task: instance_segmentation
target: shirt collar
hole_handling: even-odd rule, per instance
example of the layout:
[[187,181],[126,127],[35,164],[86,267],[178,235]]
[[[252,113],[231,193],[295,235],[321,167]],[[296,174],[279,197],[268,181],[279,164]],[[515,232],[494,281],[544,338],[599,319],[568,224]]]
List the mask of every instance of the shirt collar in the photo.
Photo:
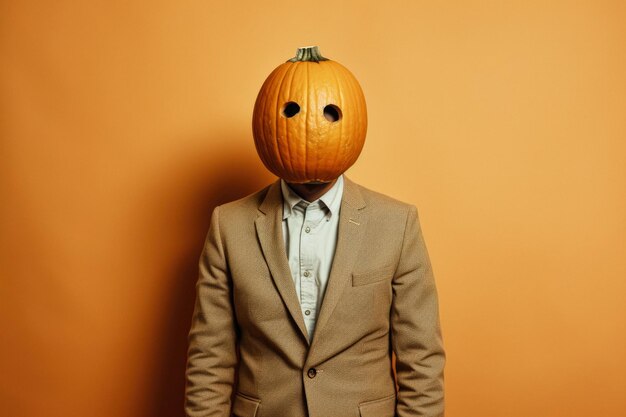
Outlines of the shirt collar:
[[[343,174],[341,174],[333,186],[324,194],[316,200],[310,203],[320,202],[320,206],[326,206],[328,210],[327,216],[330,217],[339,210],[343,193],[344,183],[343,178]],[[306,201],[301,197],[281,178],[280,182],[283,199],[283,220],[291,215],[295,206],[301,201]]]

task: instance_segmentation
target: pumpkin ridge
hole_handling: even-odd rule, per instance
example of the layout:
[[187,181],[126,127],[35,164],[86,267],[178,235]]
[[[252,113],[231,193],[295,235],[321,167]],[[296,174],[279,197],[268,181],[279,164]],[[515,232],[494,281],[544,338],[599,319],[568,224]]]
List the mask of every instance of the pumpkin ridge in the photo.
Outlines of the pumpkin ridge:
[[[350,91],[350,96],[353,100],[352,106],[356,107],[360,107],[361,103],[360,96],[361,98],[360,90],[360,86],[358,89],[354,82],[356,79],[352,73],[344,66],[338,63],[337,67],[340,71],[344,73],[343,78],[347,78],[347,87]],[[361,135],[361,131],[360,127],[361,121],[355,119],[352,122],[350,128],[353,134]],[[349,158],[354,152],[344,152],[342,163],[347,163]],[[358,155],[355,156],[358,158]]]
[[[271,114],[273,108],[272,101],[275,91],[278,95],[277,88],[285,75],[288,68],[283,66],[274,76],[268,90],[265,91],[266,96],[265,98],[264,113],[269,111]],[[275,146],[270,146],[271,142],[266,140],[267,150],[266,157],[271,160],[270,166],[276,171],[284,170],[284,167],[277,142]],[[265,137],[269,136],[270,137],[275,136],[275,132],[276,126],[274,126],[274,130],[273,132],[270,124],[263,124],[262,128],[266,133]],[[279,158],[276,158],[277,154]]]
[[[335,153],[333,160],[333,165],[336,165],[343,141],[343,126],[345,123],[345,119],[343,118],[339,121],[341,122],[339,140],[336,141]],[[338,79],[335,70],[335,65],[328,66],[328,68],[335,82],[336,87],[336,91],[341,91],[341,84]],[[343,160],[341,166],[344,167]],[[333,103],[325,103],[328,105]]]
[[[352,76],[351,81],[352,79],[353,88],[355,92],[355,98],[357,98],[359,102],[359,106],[363,107],[363,111],[361,114],[362,119],[356,123],[356,127],[358,130],[360,135],[364,137],[364,141],[367,134],[367,106],[365,101],[365,97],[362,88],[350,70],[344,67],[345,71],[349,71]],[[360,152],[353,157],[355,162],[362,151],[362,147],[359,151]]]
[[[354,101],[354,106],[360,106],[361,105],[359,92],[356,87],[354,81],[355,79],[352,73],[351,73],[343,66],[341,66],[341,70],[348,73],[349,77],[348,78],[348,83],[350,86],[351,95]],[[352,131],[356,134],[360,136],[361,132],[360,127],[360,121],[355,118],[352,121]],[[352,154],[352,152],[344,152],[344,163],[349,163],[348,159]]]
[[[258,107],[255,105],[256,114],[262,113],[266,111],[268,97],[273,89],[273,84],[276,80],[281,69],[281,67],[277,67],[263,84],[259,93],[258,102]],[[258,140],[254,133],[256,129],[259,135],[265,136],[265,132],[266,126],[262,123],[254,123],[254,116],[253,118],[253,133],[255,141],[255,145],[260,142],[262,146],[258,148],[262,161],[267,162],[267,164],[275,169],[278,167],[273,163],[273,159],[270,155],[269,144],[266,140]]]
[[[346,146],[344,141],[342,139],[341,143],[342,147],[341,152],[341,166],[347,166],[346,161],[346,155],[348,155],[348,152],[346,152]],[[346,130],[346,122],[345,118],[344,118],[340,127],[339,133],[339,137],[343,138],[344,131]],[[339,92],[341,99],[341,107],[342,111],[345,106],[344,99],[343,88]],[[349,113],[348,114],[348,120],[352,120]],[[337,72],[333,71],[335,75],[335,78],[337,78]],[[351,104],[354,105],[354,103]]]
[[281,78],[276,91],[275,101],[274,105],[276,116],[274,119],[274,129],[275,149],[278,154],[281,165],[281,168],[284,173],[286,167],[283,158],[279,143],[278,126],[280,115],[280,92],[282,88],[283,83],[290,69],[291,68],[287,67]]
[[304,155],[304,167],[305,177],[308,178],[308,147],[309,143],[308,136],[308,116],[310,113],[308,92],[309,90],[309,69],[308,65],[303,65],[306,71],[305,84],[305,93],[303,96],[306,100],[306,106],[304,106],[307,111],[307,118],[305,118],[304,123],[305,134],[304,136],[305,140]]
[[[320,148],[319,141],[320,143],[319,135],[318,133],[317,138],[316,148],[317,150],[317,156],[315,159],[314,178],[312,179],[316,181],[320,179],[319,164],[320,160],[319,156],[320,152],[319,150]],[[314,112],[318,110],[319,98],[317,95],[315,104],[316,104],[315,108],[313,110]],[[319,123],[316,123],[318,132],[319,132]],[[315,116],[314,114],[313,120],[317,120],[316,114]],[[321,68],[325,68],[325,66],[321,67],[319,67],[321,71]],[[319,77],[319,75],[316,76]]]
[[270,74],[267,79],[264,83],[259,93],[255,102],[255,106],[253,114],[253,124],[252,122],[254,142],[262,161],[266,161],[264,156],[267,152],[267,146],[266,142],[260,139],[260,135],[264,135],[262,123],[260,127],[259,124],[255,122],[257,115],[262,113],[262,109],[264,108],[266,95],[264,91],[265,86],[271,81],[272,75]]
[[[310,164],[308,160],[307,162],[310,168],[310,173],[309,180],[315,180],[319,178],[319,171],[318,167],[320,156],[320,138],[319,131],[320,127],[319,118],[315,117],[309,117],[309,118],[314,129],[312,139],[316,140],[312,144],[311,154],[313,159]],[[309,97],[313,103],[308,106],[309,114],[315,115],[315,113],[319,106],[319,97],[315,85],[311,89],[312,93],[309,93]],[[309,66],[309,79],[313,78],[314,80],[319,79],[319,74],[321,70],[322,66]]]
[[[281,121],[281,123],[284,127],[284,138],[286,143],[287,153],[287,159],[289,166],[290,172],[294,172],[293,167],[293,158],[292,158],[290,141],[288,125],[288,119],[281,119],[280,116],[276,119]],[[293,63],[289,68],[288,73],[290,76],[289,82],[284,85],[288,86],[286,97],[287,101],[291,101],[291,92],[293,84],[293,80],[295,76],[298,65]],[[279,88],[278,106],[282,106],[280,99],[280,94],[283,90],[283,83],[285,83],[284,79]],[[277,138],[279,138],[278,131],[277,132]]]

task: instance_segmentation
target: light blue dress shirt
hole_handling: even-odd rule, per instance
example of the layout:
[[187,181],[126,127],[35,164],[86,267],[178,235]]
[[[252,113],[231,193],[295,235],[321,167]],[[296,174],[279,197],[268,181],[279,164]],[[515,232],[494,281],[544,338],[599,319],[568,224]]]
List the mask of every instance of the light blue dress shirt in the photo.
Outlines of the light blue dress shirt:
[[339,214],[343,192],[343,174],[338,177],[336,182],[326,193],[316,200],[310,203],[302,198],[281,179],[281,187],[283,198],[283,236],[290,268],[307,330],[310,338],[312,337],[316,321],[328,280],[336,246]]

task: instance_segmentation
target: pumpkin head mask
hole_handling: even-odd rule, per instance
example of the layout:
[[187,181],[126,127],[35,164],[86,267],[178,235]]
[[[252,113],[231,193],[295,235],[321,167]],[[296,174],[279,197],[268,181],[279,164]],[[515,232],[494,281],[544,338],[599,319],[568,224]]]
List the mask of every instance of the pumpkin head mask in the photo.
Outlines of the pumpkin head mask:
[[298,48],[297,56],[276,67],[264,82],[255,102],[252,124],[256,150],[267,169],[287,182],[298,183],[324,183],[332,181],[349,168],[357,159],[364,145],[367,127],[367,119],[365,98],[358,81],[347,68],[335,61],[322,57],[317,46]]

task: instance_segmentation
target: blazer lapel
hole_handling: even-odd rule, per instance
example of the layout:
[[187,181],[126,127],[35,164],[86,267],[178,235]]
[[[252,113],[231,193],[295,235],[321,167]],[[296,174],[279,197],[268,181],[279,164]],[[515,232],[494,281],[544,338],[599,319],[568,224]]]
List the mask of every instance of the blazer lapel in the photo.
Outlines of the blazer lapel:
[[333,310],[336,306],[345,287],[349,282],[365,232],[368,220],[367,212],[362,209],[366,206],[357,184],[356,184],[344,175],[344,189],[339,216],[337,242],[327,286],[325,291],[313,334],[311,346],[322,343],[318,341],[325,325],[330,321]]
[[258,208],[260,212],[255,220],[255,225],[264,256],[278,291],[290,313],[304,337],[308,342],[308,334],[301,311],[300,306],[288,261],[283,236],[282,224],[283,200],[280,184],[280,178],[271,184],[263,201]]

